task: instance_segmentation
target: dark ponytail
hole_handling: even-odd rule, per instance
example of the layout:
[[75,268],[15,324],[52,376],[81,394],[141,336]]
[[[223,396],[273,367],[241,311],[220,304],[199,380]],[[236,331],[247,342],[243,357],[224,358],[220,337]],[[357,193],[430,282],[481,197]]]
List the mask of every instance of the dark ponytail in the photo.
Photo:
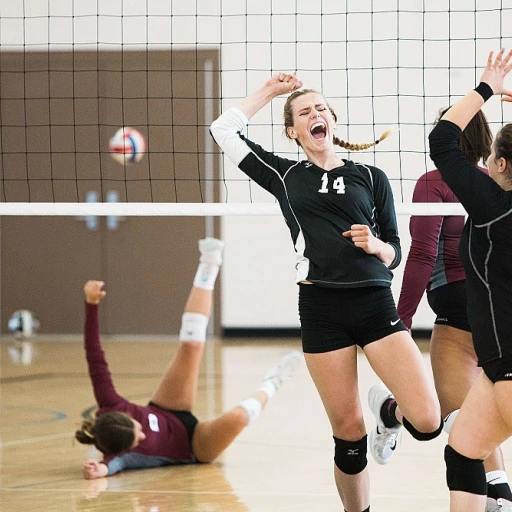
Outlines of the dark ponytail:
[[116,454],[128,449],[133,445],[135,438],[135,426],[131,417],[124,413],[118,412],[111,412],[100,415],[94,420],[87,420],[83,421],[81,428],[75,432],[75,439],[82,444],[94,444],[99,451],[106,455]]

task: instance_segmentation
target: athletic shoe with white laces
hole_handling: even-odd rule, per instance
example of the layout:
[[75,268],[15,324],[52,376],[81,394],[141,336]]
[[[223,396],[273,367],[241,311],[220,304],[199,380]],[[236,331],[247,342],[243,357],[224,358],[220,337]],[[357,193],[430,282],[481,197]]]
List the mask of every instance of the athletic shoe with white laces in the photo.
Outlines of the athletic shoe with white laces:
[[512,512],[512,502],[502,498],[494,499],[487,496],[487,505],[486,512]]
[[376,418],[377,426],[370,432],[369,441],[369,445],[372,455],[377,463],[383,465],[389,463],[393,455],[397,445],[397,441],[401,428],[401,424],[391,428],[385,426],[382,420],[380,412],[383,404],[387,399],[394,398],[391,393],[382,383],[374,385],[369,391],[368,398],[369,406]]
[[199,249],[201,254],[200,258],[200,262],[205,263],[215,264],[220,266],[222,263],[222,252],[226,242],[212,237],[208,237],[199,241]]
[[295,350],[286,353],[281,359],[278,365],[268,370],[263,379],[263,385],[272,384],[275,388],[275,390],[279,389],[283,381],[291,378],[295,372],[300,366],[304,358],[302,352]]

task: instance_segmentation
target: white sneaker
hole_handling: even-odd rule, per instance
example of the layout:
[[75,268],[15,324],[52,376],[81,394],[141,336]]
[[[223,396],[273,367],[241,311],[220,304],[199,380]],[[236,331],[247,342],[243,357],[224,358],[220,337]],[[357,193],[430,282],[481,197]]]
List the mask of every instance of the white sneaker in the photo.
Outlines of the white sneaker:
[[295,372],[300,366],[304,358],[302,352],[295,350],[286,353],[281,359],[278,365],[270,369],[265,375],[263,381],[264,384],[269,383],[273,384],[276,390],[280,387],[283,381],[291,378]]
[[397,445],[397,441],[401,428],[401,424],[391,428],[385,426],[382,420],[380,412],[382,406],[386,400],[393,397],[390,391],[381,383],[375,385],[369,390],[368,399],[369,406],[376,418],[377,426],[370,432],[369,441],[369,445],[372,455],[377,463],[383,465],[389,463],[393,455]]
[[496,500],[487,496],[487,505],[486,512],[512,512],[512,502],[505,499],[500,498]]
[[199,248],[201,255],[200,262],[217,264],[219,267],[222,263],[222,252],[225,245],[224,241],[212,237],[208,237],[199,241]]
[[455,420],[460,410],[458,409],[453,411],[446,416],[443,421],[443,430],[448,434],[449,434]]

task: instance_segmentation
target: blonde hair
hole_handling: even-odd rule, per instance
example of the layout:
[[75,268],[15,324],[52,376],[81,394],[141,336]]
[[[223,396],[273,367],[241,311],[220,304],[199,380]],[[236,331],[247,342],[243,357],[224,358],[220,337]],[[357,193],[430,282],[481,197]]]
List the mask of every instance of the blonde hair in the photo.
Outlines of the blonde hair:
[[[294,123],[293,116],[292,104],[295,99],[301,96],[312,93],[319,94],[315,89],[302,89],[296,91],[289,95],[285,103],[283,112],[285,131],[287,137],[291,139],[289,134],[287,128],[293,127]],[[375,141],[368,143],[353,144],[349,142],[344,141],[336,136],[333,136],[333,143],[350,151],[362,151],[378,144],[390,135],[393,129],[388,129]],[[326,104],[336,123],[337,117],[334,111],[326,100]],[[296,143],[300,146],[298,139],[294,139]]]
[[393,129],[388,129],[382,133],[380,137],[375,141],[370,143],[354,144],[342,140],[335,136],[333,136],[333,143],[346,149],[352,151],[359,151],[367,149],[374,146],[378,144],[390,135]]

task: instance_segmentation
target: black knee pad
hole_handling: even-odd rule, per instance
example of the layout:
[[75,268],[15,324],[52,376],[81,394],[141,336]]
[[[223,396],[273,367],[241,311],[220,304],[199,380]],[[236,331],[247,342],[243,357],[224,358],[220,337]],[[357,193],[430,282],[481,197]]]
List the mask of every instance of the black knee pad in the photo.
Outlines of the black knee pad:
[[483,460],[467,458],[456,451],[448,445],[446,445],[444,455],[446,466],[446,477],[448,488],[452,491],[461,491],[473,494],[482,495],[487,495],[487,486],[485,470]]
[[367,435],[366,435],[358,441],[346,441],[333,436],[335,444],[335,453],[334,460],[336,467],[346,474],[353,475],[361,472],[367,467]]
[[404,417],[403,420],[403,425],[412,436],[417,440],[422,441],[426,441],[431,440],[435,438],[442,432],[444,423],[442,418],[441,418],[439,427],[435,431],[427,433],[423,433],[416,430],[414,426]]

